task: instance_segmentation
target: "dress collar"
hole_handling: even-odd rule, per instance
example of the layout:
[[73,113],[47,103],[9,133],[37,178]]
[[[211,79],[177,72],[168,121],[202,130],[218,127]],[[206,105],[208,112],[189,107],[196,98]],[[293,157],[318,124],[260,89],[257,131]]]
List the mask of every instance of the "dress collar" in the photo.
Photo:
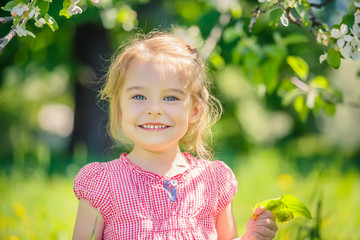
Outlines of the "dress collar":
[[198,162],[196,158],[189,154],[185,152],[183,154],[187,159],[189,161],[190,165],[188,169],[182,173],[180,173],[170,178],[169,177],[161,176],[152,172],[146,171],[142,169],[138,166],[130,162],[129,158],[127,157],[127,153],[122,153],[119,159],[121,161],[135,172],[140,175],[151,179],[162,180],[160,181],[167,180],[173,180],[184,181],[189,173],[196,167]]

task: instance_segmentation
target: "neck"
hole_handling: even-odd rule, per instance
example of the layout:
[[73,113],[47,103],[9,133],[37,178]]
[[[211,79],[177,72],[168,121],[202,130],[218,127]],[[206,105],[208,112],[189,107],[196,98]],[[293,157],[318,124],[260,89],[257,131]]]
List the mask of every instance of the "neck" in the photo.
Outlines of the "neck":
[[188,160],[186,158],[181,152],[178,146],[166,151],[161,151],[157,152],[149,151],[143,148],[139,148],[135,145],[132,151],[128,155],[129,160],[134,164],[138,166],[142,169],[146,171],[152,172],[161,176],[168,176],[175,175],[185,169],[189,166]]

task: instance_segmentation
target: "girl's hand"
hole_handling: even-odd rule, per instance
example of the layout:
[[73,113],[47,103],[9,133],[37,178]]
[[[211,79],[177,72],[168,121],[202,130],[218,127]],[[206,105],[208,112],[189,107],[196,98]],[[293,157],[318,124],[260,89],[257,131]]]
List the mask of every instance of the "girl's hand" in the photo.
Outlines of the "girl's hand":
[[243,240],[270,240],[274,238],[278,229],[273,214],[269,211],[265,211],[265,209],[262,205],[262,207],[256,208],[253,212],[251,219],[248,221],[246,233],[242,239]]

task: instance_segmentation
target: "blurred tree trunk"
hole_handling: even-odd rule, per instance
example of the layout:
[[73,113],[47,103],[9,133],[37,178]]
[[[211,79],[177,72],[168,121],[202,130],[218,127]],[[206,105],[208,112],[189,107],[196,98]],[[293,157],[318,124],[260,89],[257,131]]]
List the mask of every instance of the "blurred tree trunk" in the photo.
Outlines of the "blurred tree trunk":
[[86,144],[88,150],[88,154],[99,156],[103,155],[106,150],[112,145],[106,131],[107,119],[107,106],[105,102],[99,101],[98,94],[102,85],[107,66],[105,60],[109,60],[111,55],[110,40],[107,32],[103,27],[98,24],[90,22],[77,26],[74,38],[73,53],[74,57],[81,64],[77,76],[74,95],[75,95],[75,108],[74,129],[70,145],[71,153],[78,144]]

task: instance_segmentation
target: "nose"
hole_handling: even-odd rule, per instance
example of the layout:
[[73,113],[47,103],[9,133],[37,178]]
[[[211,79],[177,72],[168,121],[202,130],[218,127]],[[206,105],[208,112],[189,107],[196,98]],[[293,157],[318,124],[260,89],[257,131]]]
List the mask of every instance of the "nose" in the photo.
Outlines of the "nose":
[[155,100],[154,100],[150,102],[146,113],[147,113],[147,115],[155,116],[159,116],[163,114],[163,109],[162,111],[161,103],[159,101]]

